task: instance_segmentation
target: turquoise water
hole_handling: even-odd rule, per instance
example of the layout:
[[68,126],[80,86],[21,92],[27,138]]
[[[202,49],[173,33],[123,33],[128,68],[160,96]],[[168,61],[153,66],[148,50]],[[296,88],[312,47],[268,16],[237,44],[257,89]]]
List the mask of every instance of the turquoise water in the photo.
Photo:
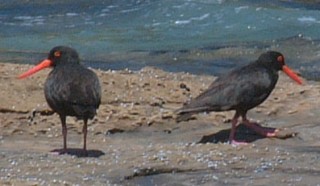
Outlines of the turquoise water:
[[[296,37],[309,41],[308,46],[314,49],[319,49],[317,43],[319,39],[320,21],[319,5],[315,3],[306,3],[278,1],[262,1],[258,0],[245,1],[203,0],[130,0],[104,1],[100,0],[92,1],[76,0],[48,1],[4,0],[0,6],[0,58],[4,61],[22,63],[34,63],[46,54],[55,45],[66,45],[76,48],[85,62],[89,62],[94,67],[119,69],[127,67],[137,69],[147,65],[156,66],[169,70],[176,71],[182,70],[191,71],[195,69],[196,73],[208,72],[208,66],[213,71],[219,71],[219,67],[229,68],[237,64],[236,58],[223,56],[223,58],[215,57],[211,58],[202,56],[198,59],[190,55],[190,51],[199,50],[206,53],[223,48],[245,46],[244,53],[249,47],[253,50],[259,49],[263,51]],[[288,52],[290,56],[299,55],[289,48],[294,46],[289,42],[289,46],[284,46],[280,49]],[[312,59],[309,54],[305,61],[315,60],[318,54],[314,54]],[[258,55],[254,53],[246,55],[248,59],[253,59]],[[296,67],[302,67],[293,60]],[[245,56],[238,61],[246,61]],[[194,66],[194,62],[201,65]],[[219,61],[223,64],[216,65]],[[299,45],[295,47],[307,47]]]

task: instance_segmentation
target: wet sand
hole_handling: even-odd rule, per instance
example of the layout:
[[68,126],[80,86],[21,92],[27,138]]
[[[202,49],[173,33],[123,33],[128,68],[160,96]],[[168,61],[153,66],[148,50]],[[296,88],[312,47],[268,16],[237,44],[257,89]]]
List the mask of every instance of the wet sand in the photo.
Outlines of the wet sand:
[[0,63],[0,159],[0,185],[106,185],[110,184],[123,185],[286,185],[314,185],[319,184],[320,163],[319,121],[320,107],[319,101],[320,87],[318,82],[306,81],[301,87],[281,73],[277,87],[267,101],[249,112],[248,116],[268,127],[284,128],[284,132],[298,132],[295,137],[284,139],[269,139],[256,135],[247,129],[240,126],[236,139],[249,141],[247,146],[233,146],[226,143],[230,129],[230,120],[235,112],[224,112],[196,115],[194,119],[186,122],[175,123],[173,111],[178,108],[191,97],[195,97],[211,83],[215,77],[194,75],[183,73],[170,73],[157,69],[147,67],[139,71],[105,71],[95,70],[100,79],[103,90],[102,102],[97,117],[88,124],[88,141],[89,157],[77,156],[82,147],[82,122],[70,117],[67,119],[69,152],[65,155],[55,155],[50,152],[62,148],[61,124],[57,115],[51,113],[44,98],[43,85],[49,70],[45,70],[27,79],[19,80],[15,77],[32,66],[23,65]]

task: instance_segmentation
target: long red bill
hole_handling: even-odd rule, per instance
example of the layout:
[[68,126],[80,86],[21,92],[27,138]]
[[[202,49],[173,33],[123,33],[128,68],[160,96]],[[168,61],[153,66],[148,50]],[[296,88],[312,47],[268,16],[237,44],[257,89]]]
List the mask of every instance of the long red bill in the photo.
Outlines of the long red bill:
[[283,73],[284,72],[291,78],[299,84],[302,84],[302,81],[294,71],[293,73],[293,69],[292,71],[288,66],[284,65],[282,69]]
[[17,78],[22,79],[31,75],[45,68],[52,66],[52,61],[48,59],[44,59],[46,60],[41,61],[40,64],[39,64],[34,67],[30,69],[26,72],[22,74]]

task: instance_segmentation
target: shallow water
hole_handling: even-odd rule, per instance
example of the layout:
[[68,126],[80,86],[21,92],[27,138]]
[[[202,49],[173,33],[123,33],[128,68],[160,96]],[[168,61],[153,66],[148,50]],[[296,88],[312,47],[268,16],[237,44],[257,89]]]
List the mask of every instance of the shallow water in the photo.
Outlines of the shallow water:
[[[284,51],[287,58],[294,59],[289,63],[298,69],[304,66],[309,69],[310,63],[319,59],[319,53],[312,53],[300,60],[298,52],[291,48],[295,47],[299,50],[307,47],[318,50],[319,46],[320,15],[318,11],[320,5],[316,3],[308,3],[280,1],[267,1],[243,1],[205,0],[198,1],[190,0],[131,0],[107,1],[99,0],[94,2],[69,0],[61,1],[4,1],[0,6],[0,25],[1,29],[0,56],[1,61],[19,63],[35,63],[46,55],[53,46],[60,45],[68,45],[77,49],[85,63],[89,66],[106,69],[122,69],[127,68],[135,70],[148,65],[155,66],[171,71],[186,71],[199,74],[206,73],[217,75],[230,68],[255,59],[263,51],[273,49]],[[301,45],[296,45],[293,37],[301,37],[311,42]],[[235,49],[223,55],[219,55],[214,52],[225,48],[231,48]],[[289,41],[283,46],[284,41]]]

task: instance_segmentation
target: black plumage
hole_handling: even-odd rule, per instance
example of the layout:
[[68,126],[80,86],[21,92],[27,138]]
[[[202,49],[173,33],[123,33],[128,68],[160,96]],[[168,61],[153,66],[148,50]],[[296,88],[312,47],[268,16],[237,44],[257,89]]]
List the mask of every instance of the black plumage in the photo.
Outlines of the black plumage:
[[247,111],[257,106],[266,100],[274,88],[278,80],[278,71],[282,70],[300,84],[301,80],[285,65],[283,56],[280,52],[270,51],[265,53],[264,53],[255,61],[245,66],[236,69],[218,78],[210,85],[208,89],[203,92],[197,97],[192,100],[181,108],[175,112],[178,114],[177,121],[183,120],[189,116],[200,112],[223,111],[235,110],[236,112],[232,122],[232,130],[229,138],[230,142],[234,141],[234,135],[239,116],[243,117],[243,123],[252,128],[260,134],[268,136],[274,136],[274,132],[266,131],[255,123],[253,124],[246,119],[246,115]]
[[86,154],[87,120],[92,118],[96,115],[96,111],[99,107],[101,99],[101,89],[99,80],[95,73],[81,65],[78,54],[74,49],[63,46],[59,46],[53,48],[50,52],[48,58],[44,60],[37,66],[20,76],[20,78],[26,77],[46,67],[53,67],[53,69],[50,73],[45,83],[44,92],[48,104],[60,117],[62,125],[62,130],[64,141],[64,145],[63,152],[66,152],[67,148],[66,140],[67,136],[66,119],[67,116],[73,116],[84,121],[83,129],[84,139],[83,150]]

